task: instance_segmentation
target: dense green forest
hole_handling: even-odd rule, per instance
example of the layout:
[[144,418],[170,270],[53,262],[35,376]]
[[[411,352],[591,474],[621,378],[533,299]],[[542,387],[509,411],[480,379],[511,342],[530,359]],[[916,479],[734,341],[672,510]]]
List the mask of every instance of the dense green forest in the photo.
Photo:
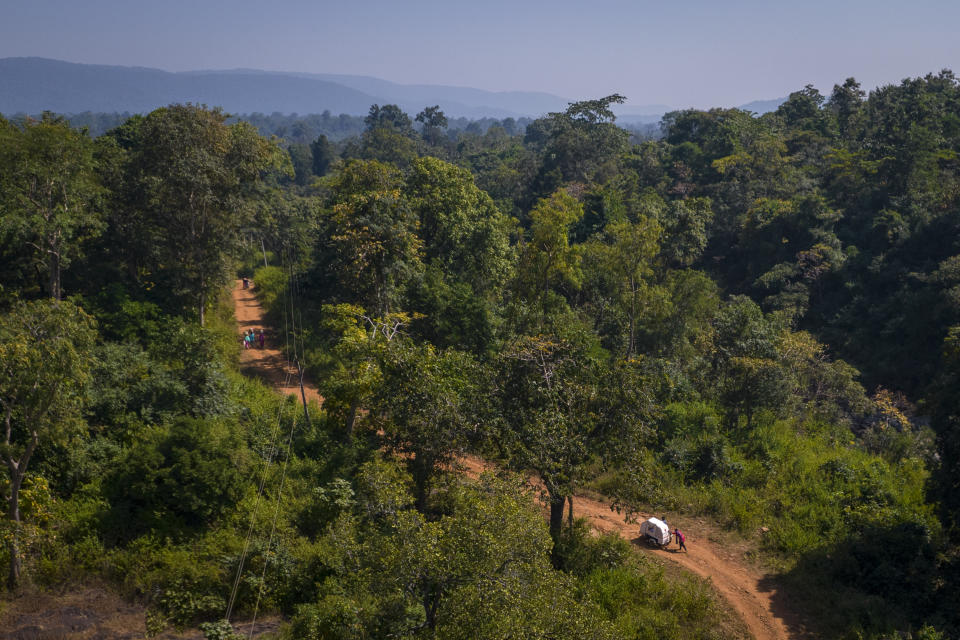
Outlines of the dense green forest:
[[[611,108],[622,96],[579,102],[535,120],[454,127],[436,106],[411,116],[394,105],[373,105],[358,134],[261,136],[262,123],[230,120],[219,110],[181,104],[129,117],[96,138],[54,115],[0,121],[0,410],[4,419],[2,491],[8,504],[0,556],[10,590],[101,580],[148,606],[148,631],[200,624],[211,639],[230,635],[219,620],[280,612],[289,638],[719,638],[739,634],[704,582],[670,572],[617,537],[593,535],[567,511],[582,490],[603,494],[627,514],[646,509],[709,518],[751,543],[790,606],[817,636],[837,638],[960,638],[960,82],[948,71],[865,92],[850,78],[825,97],[808,85],[765,116],[727,109],[667,113],[658,139],[644,139],[617,126]],[[242,374],[229,291],[236,276],[252,277],[281,345],[319,387],[325,404],[304,409]],[[479,454],[507,472],[464,480],[454,462],[465,453]],[[530,472],[542,478],[547,517],[521,481]]]

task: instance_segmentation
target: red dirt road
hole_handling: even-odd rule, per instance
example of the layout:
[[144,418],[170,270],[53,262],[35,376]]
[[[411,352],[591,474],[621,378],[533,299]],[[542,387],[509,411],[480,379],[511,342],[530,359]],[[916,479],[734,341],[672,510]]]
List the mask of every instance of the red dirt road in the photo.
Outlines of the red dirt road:
[[[237,280],[232,294],[240,335],[251,329],[258,331],[263,328],[266,338],[265,349],[260,349],[258,345],[251,349],[242,349],[240,360],[241,369],[246,373],[262,378],[280,392],[286,395],[300,394],[298,373],[293,365],[287,361],[278,346],[279,338],[275,332],[267,328],[263,323],[264,310],[255,296],[255,284],[251,282],[250,288],[242,289],[242,280]],[[322,399],[315,386],[305,383],[304,390],[308,402],[316,401],[322,405]]]
[[[575,516],[586,518],[600,532],[615,532],[646,552],[659,554],[689,571],[710,581],[713,587],[737,613],[756,640],[784,640],[803,637],[801,632],[793,632],[787,622],[790,613],[781,611],[775,603],[776,591],[764,586],[764,576],[755,570],[736,552],[729,550],[694,531],[685,531],[688,552],[679,552],[674,549],[653,551],[640,541],[639,524],[625,522],[623,517],[611,509],[609,504],[587,497],[575,497],[574,502]],[[299,393],[296,372],[286,361],[277,348],[243,350],[241,365],[249,372],[266,379],[283,394]],[[263,310],[254,295],[255,289],[243,290],[239,280],[233,294],[237,320],[241,331],[263,328]],[[474,476],[493,467],[479,459],[471,457],[461,461],[467,473]],[[323,402],[315,387],[304,383],[307,399]]]

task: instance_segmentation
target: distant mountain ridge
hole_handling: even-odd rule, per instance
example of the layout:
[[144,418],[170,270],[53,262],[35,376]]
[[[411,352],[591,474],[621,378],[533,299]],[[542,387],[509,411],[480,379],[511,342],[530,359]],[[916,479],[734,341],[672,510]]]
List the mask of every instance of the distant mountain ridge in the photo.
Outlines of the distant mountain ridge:
[[[309,114],[329,111],[333,114],[365,115],[372,104],[396,104],[412,115],[436,103],[450,117],[482,118],[537,117],[549,112],[564,110],[572,100],[543,92],[495,92],[466,87],[434,85],[405,85],[367,76],[266,71],[246,69],[169,72],[153,68],[81,64],[36,57],[0,58],[0,113],[10,115],[18,113],[36,114],[46,110],[62,113],[103,112],[145,113],[167,104],[189,102],[223,107],[228,113],[242,114],[259,113]],[[665,105],[626,106],[616,108],[624,123],[655,123],[671,108]]]
[[37,113],[47,110],[64,113],[95,112],[147,112],[170,103],[189,102],[220,106],[230,113],[320,113],[327,110],[335,114],[365,115],[372,104],[397,104],[412,114],[438,103],[448,116],[473,118],[539,116],[549,111],[564,110],[570,100],[549,94],[532,92],[493,92],[470,88],[426,85],[401,85],[374,78],[347,75],[290,73],[247,70],[169,72],[149,68],[78,64],[42,58],[0,58],[0,113]]
[[[228,73],[249,74],[269,74],[312,79],[339,84],[371,96],[390,97],[389,103],[408,103],[417,105],[415,113],[432,104],[454,105],[443,109],[448,116],[459,108],[469,111],[477,111],[489,116],[492,111],[508,112],[508,116],[537,116],[548,112],[564,110],[571,100],[547,93],[511,91],[498,92],[482,90],[468,87],[420,84],[404,85],[373,77],[341,74],[289,72],[272,72],[243,69],[212,71],[188,72],[203,74]],[[468,114],[453,113],[454,117]]]

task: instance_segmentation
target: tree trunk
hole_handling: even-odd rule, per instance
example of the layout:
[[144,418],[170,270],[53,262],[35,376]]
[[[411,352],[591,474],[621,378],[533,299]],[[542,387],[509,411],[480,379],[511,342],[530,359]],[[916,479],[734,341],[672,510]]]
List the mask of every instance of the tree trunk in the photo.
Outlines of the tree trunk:
[[631,280],[631,303],[629,327],[629,342],[626,360],[630,360],[634,354],[635,346],[636,309],[636,291]]
[[360,407],[359,403],[355,402],[350,405],[347,421],[347,434],[350,439],[354,433],[357,419],[358,419]]
[[[8,454],[4,458],[9,470],[10,478],[10,491],[8,516],[13,526],[8,548],[10,556],[10,564],[7,584],[10,591],[15,589],[19,583],[21,573],[22,561],[19,551],[20,517],[19,508],[19,494],[28,464],[38,443],[38,433],[34,431],[24,453],[18,462]],[[11,413],[8,409],[6,420],[7,429],[6,440],[7,447],[10,443],[10,421]]]
[[573,500],[572,495],[567,497],[568,507],[569,507],[568,512],[568,525],[572,527],[574,522],[574,517]]
[[414,481],[415,499],[415,505],[418,511],[424,513],[426,509],[427,497],[428,492],[427,487],[432,466],[429,460],[425,460],[421,454],[415,453],[412,459],[410,459],[410,470]]
[[561,557],[559,545],[562,529],[564,512],[567,500],[567,496],[561,495],[556,495],[548,490],[550,505],[550,511],[549,530],[553,545],[551,552],[551,561],[555,569],[560,569],[562,566],[563,558]]
[[10,558],[10,564],[7,582],[8,590],[13,591],[19,585],[22,563],[19,551],[20,517],[19,510],[19,493],[24,475],[16,470],[11,470],[11,481],[8,516],[13,525],[8,547]]
[[60,301],[62,296],[61,289],[61,274],[59,254],[55,253],[51,253],[51,258],[49,274],[49,282],[50,296],[55,300]]
[[550,515],[549,528],[551,537],[556,545],[562,529],[563,519],[563,515],[566,504],[566,496],[550,494]]
[[439,590],[435,584],[432,584],[425,589],[422,600],[425,612],[425,624],[427,628],[433,630],[436,626],[436,620],[439,601]]
[[201,291],[199,299],[199,322],[201,327],[203,327],[205,323],[205,313],[206,295],[206,291]]

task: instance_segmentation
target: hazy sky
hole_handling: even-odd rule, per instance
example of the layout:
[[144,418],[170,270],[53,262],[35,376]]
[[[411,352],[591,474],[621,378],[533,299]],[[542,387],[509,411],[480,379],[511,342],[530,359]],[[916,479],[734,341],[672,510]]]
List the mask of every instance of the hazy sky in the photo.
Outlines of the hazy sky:
[[370,75],[400,83],[461,85],[491,90],[538,90],[573,99],[593,98],[619,91],[633,104],[664,104],[674,107],[735,106],[752,100],[778,98],[811,83],[825,93],[852,75],[867,89],[950,67],[960,74],[960,3],[956,0],[675,0],[535,0],[336,0],[0,0],[0,57],[39,56],[75,62],[152,67],[173,71],[246,67],[259,69]]

